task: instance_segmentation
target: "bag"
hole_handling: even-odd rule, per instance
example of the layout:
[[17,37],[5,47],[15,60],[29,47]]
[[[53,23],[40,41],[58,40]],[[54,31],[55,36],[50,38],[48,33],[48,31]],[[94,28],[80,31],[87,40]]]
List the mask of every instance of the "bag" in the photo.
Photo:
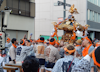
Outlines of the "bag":
[[67,71],[68,72],[69,72],[69,70],[72,64],[74,60],[74,57],[72,61],[72,62],[71,62]]

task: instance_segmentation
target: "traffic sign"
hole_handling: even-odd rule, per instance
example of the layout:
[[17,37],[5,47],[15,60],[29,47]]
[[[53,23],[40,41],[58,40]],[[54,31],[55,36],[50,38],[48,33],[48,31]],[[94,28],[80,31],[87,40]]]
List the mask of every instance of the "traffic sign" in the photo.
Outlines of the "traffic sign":
[[58,6],[61,6],[65,4],[65,6],[67,6],[71,7],[71,5],[60,1],[58,1]]

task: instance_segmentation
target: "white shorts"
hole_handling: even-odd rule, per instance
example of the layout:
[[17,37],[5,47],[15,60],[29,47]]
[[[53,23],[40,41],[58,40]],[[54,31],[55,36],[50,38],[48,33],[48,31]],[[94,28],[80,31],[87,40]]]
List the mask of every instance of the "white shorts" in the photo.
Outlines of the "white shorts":
[[40,65],[41,70],[42,69],[45,69],[45,65]]

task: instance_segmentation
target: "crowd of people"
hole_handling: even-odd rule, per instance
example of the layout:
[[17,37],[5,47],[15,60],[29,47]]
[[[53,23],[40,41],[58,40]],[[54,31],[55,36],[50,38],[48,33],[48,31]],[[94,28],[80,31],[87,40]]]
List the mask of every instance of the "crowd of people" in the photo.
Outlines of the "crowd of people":
[[[100,50],[100,41],[97,39],[92,40],[89,36],[77,40],[73,43],[63,42],[61,39],[60,42],[57,41],[53,38],[48,39],[45,41],[44,37],[40,37],[38,40],[34,40],[30,37],[29,41],[28,39],[24,37],[24,38],[20,40],[20,43],[18,42],[16,38],[11,38],[13,39],[7,38],[7,41],[5,45],[6,47],[6,49],[2,51],[0,51],[1,55],[1,57],[5,57],[4,58],[3,62],[4,60],[6,63],[13,64],[22,64],[22,72],[100,72],[100,56],[99,58]],[[0,67],[0,72],[3,72],[3,70],[1,66]]]

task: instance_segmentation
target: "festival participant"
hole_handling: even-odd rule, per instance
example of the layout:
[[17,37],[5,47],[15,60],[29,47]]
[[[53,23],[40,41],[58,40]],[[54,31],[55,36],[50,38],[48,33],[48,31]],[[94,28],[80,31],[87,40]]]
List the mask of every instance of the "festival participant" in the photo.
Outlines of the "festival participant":
[[40,59],[39,60],[40,66],[41,70],[40,68],[41,72],[44,72],[45,68],[45,48],[44,41],[44,37],[40,37],[38,41],[39,43],[35,46],[34,51],[36,54],[36,58]]
[[35,41],[36,43],[37,46],[39,42],[39,39],[38,39]]
[[65,53],[65,57],[58,60],[55,65],[52,71],[53,72],[71,72],[71,70],[74,64],[77,64],[79,60],[78,58],[74,58],[74,53],[76,49],[75,49],[73,45],[69,44],[66,48],[64,48]]
[[6,46],[5,50],[2,50],[2,54],[5,58],[5,56],[8,52],[10,47],[11,47],[12,43],[10,42],[10,38],[8,36],[7,41],[5,44],[5,48]]
[[59,48],[59,42],[56,41],[55,45],[53,45],[57,48]]
[[6,41],[7,41],[5,44],[5,48],[6,46],[5,50],[2,50],[3,53],[4,51],[3,56],[5,58],[4,61],[5,63],[9,63],[9,54],[8,56],[9,49],[12,45],[11,40],[8,36]]
[[26,35],[26,33],[23,38],[25,41],[27,40]]
[[45,39],[44,43],[45,49],[47,46],[47,41]]
[[79,59],[83,58],[82,57],[82,49],[81,48],[82,40],[80,39],[76,41],[76,45],[75,48],[76,50],[74,56],[78,58]]
[[[92,44],[92,39],[90,37],[86,37],[83,39],[82,46],[84,46],[85,47],[82,52],[82,56],[84,57],[90,53],[90,51],[91,53],[94,48],[94,46]],[[92,58],[91,60],[91,65],[90,63],[91,68],[91,72],[94,72],[94,67],[95,69],[94,63]]]
[[25,45],[28,46],[29,46],[30,40],[26,40]]
[[30,39],[31,44],[33,41],[33,39]]
[[39,63],[38,59],[37,59],[33,56],[27,56],[24,60],[22,66],[22,72],[37,72],[39,67]]
[[50,45],[48,40],[46,43],[47,47],[48,46]]
[[33,49],[34,49],[36,45],[36,44],[35,40],[32,41]]
[[96,49],[99,45],[100,47],[100,40],[96,43],[95,47]]
[[35,46],[32,44],[31,44],[30,40],[26,40],[26,46],[25,47],[29,49],[26,53],[27,57],[28,55],[32,55],[35,56],[34,49]]
[[64,56],[64,46],[65,48],[64,43],[61,39],[60,44],[60,48],[59,53],[61,58],[65,57]]
[[5,45],[5,47],[10,48],[12,44],[11,41],[11,40],[8,36],[7,41]]
[[94,63],[96,66],[98,71],[96,72],[100,72],[100,56],[99,58],[100,52],[100,46],[98,47],[96,48],[98,49],[95,49],[90,53],[80,60],[79,63],[74,65],[71,72],[90,72],[91,57],[93,59]]
[[93,42],[95,42],[96,38],[94,38]]
[[16,64],[21,64],[23,60],[24,60],[27,55],[27,53],[28,53],[34,49],[30,46],[26,47],[28,46],[25,46],[25,42],[22,38],[22,42],[21,40],[20,44],[16,49]]
[[53,67],[55,64],[55,63],[60,57],[58,49],[54,47],[55,43],[55,39],[53,38],[52,37],[49,41],[49,45],[50,44],[46,49],[45,52],[46,50],[46,59],[45,66],[46,72],[51,72],[53,68]]
[[32,37],[33,34],[31,32],[30,37],[31,38],[29,38],[31,45],[33,40]]
[[15,58],[16,60],[16,51],[17,45],[16,47],[17,42],[16,38],[14,38],[11,40],[12,44],[12,45],[9,50],[9,57],[10,55],[9,60],[10,62],[8,63],[15,64],[16,63]]
[[2,50],[2,55],[5,57],[8,53],[10,47],[12,46],[11,39],[8,37],[6,41],[7,41],[5,44],[5,48],[6,46],[5,50]]

